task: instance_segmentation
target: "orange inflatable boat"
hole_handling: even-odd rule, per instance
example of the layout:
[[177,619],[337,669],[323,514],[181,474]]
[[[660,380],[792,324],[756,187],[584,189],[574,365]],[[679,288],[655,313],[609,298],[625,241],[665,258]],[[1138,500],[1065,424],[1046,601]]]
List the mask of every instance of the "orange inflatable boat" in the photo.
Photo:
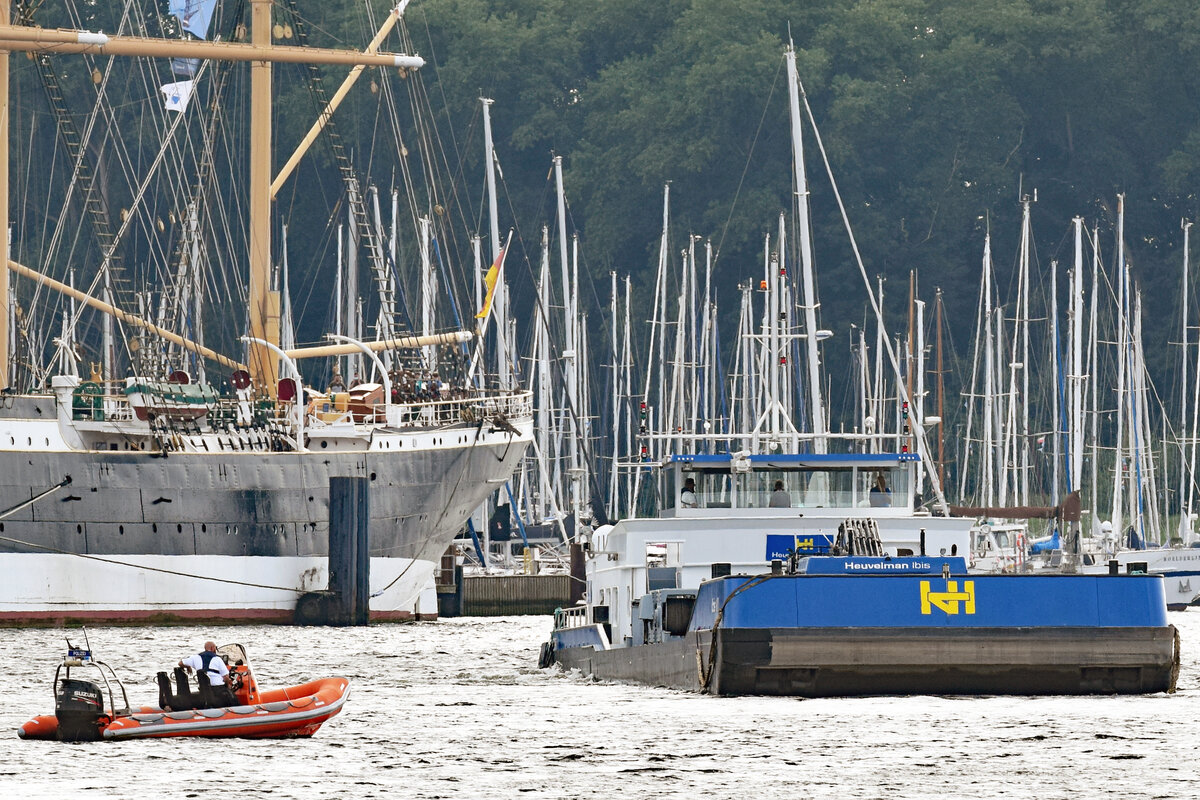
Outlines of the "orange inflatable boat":
[[[336,676],[294,686],[260,692],[242,645],[232,644],[217,649],[229,665],[236,705],[214,704],[204,681],[197,681],[199,691],[193,694],[186,676],[178,669],[175,675],[179,693],[171,693],[166,673],[159,673],[160,692],[159,705],[131,708],[123,685],[106,663],[92,659],[90,651],[69,646],[68,657],[60,664],[55,677],[55,714],[34,717],[17,730],[22,739],[53,739],[63,741],[93,741],[103,739],[157,738],[181,736],[266,738],[311,737],[323,723],[340,712],[349,695],[348,680]],[[80,679],[80,669],[92,680]]]

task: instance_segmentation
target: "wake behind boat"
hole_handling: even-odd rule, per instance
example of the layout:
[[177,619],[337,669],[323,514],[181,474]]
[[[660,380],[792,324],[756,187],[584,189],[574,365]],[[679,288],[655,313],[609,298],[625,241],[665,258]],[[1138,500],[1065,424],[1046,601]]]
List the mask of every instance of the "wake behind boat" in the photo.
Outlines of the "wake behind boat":
[[124,686],[108,664],[93,659],[90,649],[68,646],[68,654],[56,670],[54,682],[56,704],[54,714],[34,717],[17,729],[19,738],[77,742],[86,741],[193,736],[200,737],[289,738],[313,736],[322,724],[340,712],[349,695],[349,681],[339,677],[325,678],[299,685],[264,691],[259,689],[243,647],[237,643],[219,647],[216,654],[228,664],[236,704],[224,705],[215,702],[206,678],[197,676],[195,693],[182,669],[176,669],[176,690],[173,694],[165,673],[159,673],[160,695],[158,706],[131,707]]

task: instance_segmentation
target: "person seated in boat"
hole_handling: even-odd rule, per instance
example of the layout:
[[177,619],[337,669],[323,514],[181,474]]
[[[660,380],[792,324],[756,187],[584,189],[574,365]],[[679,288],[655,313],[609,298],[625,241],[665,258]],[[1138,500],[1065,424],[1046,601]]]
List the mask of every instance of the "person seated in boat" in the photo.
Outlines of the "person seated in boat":
[[869,493],[870,507],[891,507],[891,491],[887,484],[884,473],[880,472],[876,474],[875,484],[871,489]]
[[230,672],[222,657],[217,654],[215,642],[207,640],[201,653],[187,657],[179,662],[179,666],[195,672],[201,695],[208,695],[209,704],[213,707],[222,707],[238,704],[237,700],[233,693]]
[[787,508],[791,507],[791,498],[785,488],[782,480],[776,480],[774,484],[773,491],[769,503],[769,507],[774,508]]
[[694,479],[689,477],[685,479],[682,491],[680,495],[680,501],[681,507],[688,508],[697,508],[697,496],[695,490],[695,484]]

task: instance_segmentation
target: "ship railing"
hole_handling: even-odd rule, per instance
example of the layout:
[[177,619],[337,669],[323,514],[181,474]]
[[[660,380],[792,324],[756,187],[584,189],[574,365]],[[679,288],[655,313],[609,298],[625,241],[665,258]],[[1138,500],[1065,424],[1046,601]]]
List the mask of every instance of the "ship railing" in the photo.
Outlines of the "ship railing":
[[574,607],[572,608],[560,608],[555,610],[554,615],[554,629],[559,630],[584,627],[588,624],[587,607]]
[[438,400],[433,400],[379,404],[368,406],[357,413],[352,409],[348,412],[350,417],[362,422],[386,422],[390,427],[405,428],[433,428],[495,421],[499,418],[512,422],[531,418],[533,411],[532,393],[527,391],[506,393],[474,393],[469,395]]
[[81,388],[77,386],[70,397],[72,420],[82,420],[124,422],[135,419],[135,413],[123,391],[124,386],[115,383],[111,386],[101,382],[88,382]]
[[106,395],[102,396],[103,419],[110,421],[123,422],[133,420],[137,417],[125,394],[119,395]]
[[[340,409],[335,412],[308,416],[307,425],[314,426],[371,422],[388,424],[394,427],[428,428],[496,421],[501,418],[512,422],[531,418],[533,411],[532,391],[510,392],[475,392],[469,395],[432,401],[380,404],[365,407]],[[297,427],[297,416],[292,404],[263,399],[245,400],[233,397],[223,397],[206,406],[206,412],[190,422],[216,430],[262,426],[288,430]],[[105,393],[85,396],[83,404],[77,398],[73,415],[74,419],[90,419],[117,422],[136,420],[136,412],[125,394]]]

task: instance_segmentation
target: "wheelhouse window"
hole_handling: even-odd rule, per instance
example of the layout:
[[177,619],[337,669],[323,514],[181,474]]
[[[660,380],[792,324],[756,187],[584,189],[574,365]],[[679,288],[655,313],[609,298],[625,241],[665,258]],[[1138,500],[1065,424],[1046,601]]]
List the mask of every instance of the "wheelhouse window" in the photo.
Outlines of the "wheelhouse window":
[[732,484],[731,475],[726,471],[715,472],[711,471],[688,470],[681,473],[679,491],[670,495],[677,498],[676,508],[729,508],[731,504],[731,492]]
[[883,508],[892,507],[907,507],[909,500],[909,470],[903,466],[890,467],[862,468],[858,469],[858,506]]
[[784,470],[759,470],[737,476],[739,506],[753,508],[824,507],[835,508],[849,508],[854,506],[854,490],[853,468],[808,468]]

